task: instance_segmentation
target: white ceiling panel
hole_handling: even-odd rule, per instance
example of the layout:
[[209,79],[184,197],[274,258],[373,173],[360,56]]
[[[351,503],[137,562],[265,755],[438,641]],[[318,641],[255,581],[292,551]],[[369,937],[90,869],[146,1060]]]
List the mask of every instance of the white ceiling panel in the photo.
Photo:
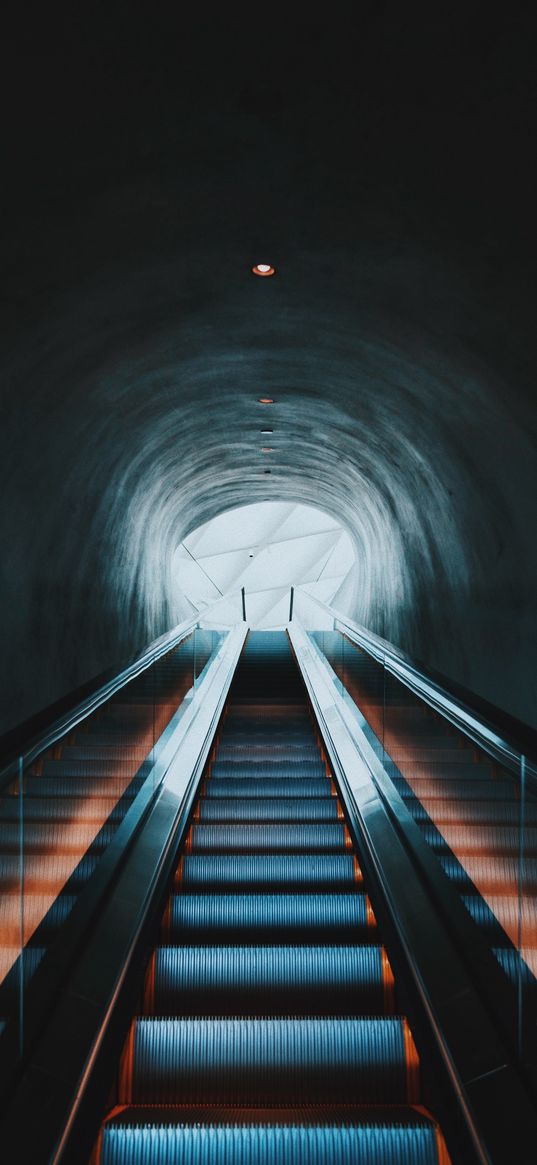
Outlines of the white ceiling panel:
[[242,615],[240,591],[245,588],[248,624],[253,627],[275,628],[284,625],[288,620],[290,587],[303,585],[319,598],[329,602],[352,570],[354,559],[353,545],[349,536],[330,516],[315,508],[291,503],[275,502],[255,504],[226,512],[189,535],[177,550],[175,564],[182,589],[197,607],[209,606],[221,591],[226,596],[209,616],[211,622],[223,626],[236,622]]

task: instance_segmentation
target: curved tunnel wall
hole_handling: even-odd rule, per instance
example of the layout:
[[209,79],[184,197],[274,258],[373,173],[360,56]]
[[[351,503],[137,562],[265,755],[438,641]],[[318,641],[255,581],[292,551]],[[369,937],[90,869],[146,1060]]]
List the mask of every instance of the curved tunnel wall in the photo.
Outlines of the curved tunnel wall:
[[[0,563],[2,727],[7,728],[135,650],[189,613],[172,570],[174,549],[188,532],[226,508],[268,498],[301,501],[325,508],[349,529],[357,545],[356,619],[524,719],[535,724],[537,420],[535,394],[535,191],[529,166],[535,135],[532,13],[482,13],[470,5],[429,6],[418,14],[399,4],[363,4],[358,13],[286,12],[285,29],[274,11],[264,22],[260,50],[258,13],[181,11],[179,35],[159,16],[107,4],[103,23],[94,4],[56,24],[48,10],[6,31],[2,72],[10,93],[4,137],[4,264],[1,291],[6,340],[2,365]],[[274,467],[269,479],[259,472],[259,391],[274,395]],[[254,279],[249,264],[267,259],[279,268],[275,279]]]
[[[406,315],[387,322],[381,293],[408,273],[359,267],[344,296],[329,280],[320,255],[314,263],[293,255],[270,283],[252,278],[241,254],[233,254],[223,275],[211,274],[211,313],[177,292],[185,278],[183,257],[169,264],[167,272],[137,271],[129,281],[87,284],[68,305],[60,302],[9,371],[10,397],[4,424],[7,495],[3,514],[4,728],[14,723],[156,637],[191,611],[171,570],[174,551],[185,534],[225,509],[263,499],[302,501],[324,508],[350,530],[357,549],[355,619],[526,720],[535,722],[533,594],[537,575],[537,553],[531,527],[536,481],[535,446],[513,408],[505,384],[447,333],[438,335],[439,301],[430,310],[422,293],[406,295]],[[268,418],[274,429],[271,477],[262,475],[259,429]],[[464,307],[451,290],[440,307],[455,327]],[[431,286],[435,271],[422,256],[417,284]],[[261,391],[274,395],[275,405],[265,409],[256,400]]]

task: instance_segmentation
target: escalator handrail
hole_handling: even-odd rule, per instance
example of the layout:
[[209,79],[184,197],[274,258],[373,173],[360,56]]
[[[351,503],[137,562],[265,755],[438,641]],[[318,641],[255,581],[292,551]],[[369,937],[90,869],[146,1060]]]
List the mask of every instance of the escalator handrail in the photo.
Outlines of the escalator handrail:
[[198,612],[155,640],[122,669],[102,683],[97,682],[97,686],[86,696],[40,732],[31,734],[22,746],[10,751],[0,764],[0,789],[17,775],[20,766],[25,767],[30,764],[42,753],[56,744],[63,737],[72,731],[103,704],[134,679],[139,676],[189,636],[207,616],[223,600],[219,599],[213,605]]
[[[537,731],[454,681],[414,660],[400,649],[297,586],[294,591],[302,592],[307,600],[313,602],[332,618],[352,641],[406,686],[501,763],[520,773],[521,759],[525,760],[525,776],[537,782]],[[303,625],[300,616],[295,613],[292,618]]]

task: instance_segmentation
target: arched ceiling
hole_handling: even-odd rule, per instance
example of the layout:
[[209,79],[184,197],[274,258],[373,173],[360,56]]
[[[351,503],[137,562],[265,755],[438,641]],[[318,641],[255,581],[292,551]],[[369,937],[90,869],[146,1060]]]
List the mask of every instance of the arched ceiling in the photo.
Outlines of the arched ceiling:
[[[533,719],[537,551],[533,534],[537,478],[535,450],[534,203],[527,161],[534,117],[531,44],[526,18],[482,19],[456,4],[422,12],[374,4],[357,5],[336,18],[268,17],[261,29],[232,15],[184,16],[180,34],[161,18],[87,8],[53,30],[47,21],[6,36],[4,72],[18,99],[7,129],[4,299],[8,329],[3,368],[2,453],[4,491],[0,588],[3,602],[4,721],[7,726],[144,644],[189,611],[172,565],[177,547],[186,534],[222,511],[260,499],[318,505],[349,529],[358,551],[355,618],[528,720]],[[274,397],[271,475],[261,470],[262,391]],[[258,280],[249,271],[256,260],[275,263],[276,277]]]

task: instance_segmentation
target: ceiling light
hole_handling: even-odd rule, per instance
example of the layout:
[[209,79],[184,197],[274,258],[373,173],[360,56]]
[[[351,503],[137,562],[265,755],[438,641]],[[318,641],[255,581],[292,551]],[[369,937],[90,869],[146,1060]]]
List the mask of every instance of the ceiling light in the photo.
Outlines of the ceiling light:
[[252,273],[258,276],[265,277],[271,276],[275,274],[275,268],[268,264],[263,263],[259,263],[252,267]]
[[258,402],[265,405],[273,404],[275,399],[267,397],[261,397],[263,398],[258,398]]
[[260,431],[261,435],[272,435],[274,429],[270,428],[265,428]]
[[261,451],[264,453],[269,453],[273,451],[273,448],[271,447],[262,447]]

